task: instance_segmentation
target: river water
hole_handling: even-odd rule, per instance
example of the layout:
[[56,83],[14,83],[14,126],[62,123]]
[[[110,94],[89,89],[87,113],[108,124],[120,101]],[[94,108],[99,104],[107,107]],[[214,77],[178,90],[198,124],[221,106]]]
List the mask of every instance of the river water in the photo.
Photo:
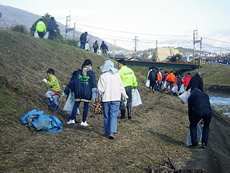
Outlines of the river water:
[[210,96],[210,102],[212,106],[213,107],[219,112],[223,114],[225,116],[230,117],[230,98],[228,97],[229,98],[214,96]]

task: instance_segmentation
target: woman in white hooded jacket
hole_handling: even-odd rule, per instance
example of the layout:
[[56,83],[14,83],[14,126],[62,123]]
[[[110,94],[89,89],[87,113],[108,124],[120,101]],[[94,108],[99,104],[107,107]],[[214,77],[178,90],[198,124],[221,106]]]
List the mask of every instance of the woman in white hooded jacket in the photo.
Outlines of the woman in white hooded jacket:
[[126,93],[121,79],[119,74],[117,74],[118,69],[114,68],[114,64],[111,60],[107,60],[101,68],[102,73],[100,77],[99,76],[98,86],[98,90],[100,95],[102,95],[102,100],[104,119],[104,128],[105,136],[107,136],[111,139],[114,139],[117,131],[117,118],[119,111],[120,104],[121,98],[125,99],[129,99]]

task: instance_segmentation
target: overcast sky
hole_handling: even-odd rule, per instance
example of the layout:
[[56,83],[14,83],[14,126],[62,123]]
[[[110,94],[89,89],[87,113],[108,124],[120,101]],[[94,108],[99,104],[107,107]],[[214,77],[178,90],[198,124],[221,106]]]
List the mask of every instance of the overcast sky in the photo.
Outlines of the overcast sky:
[[[203,37],[203,49],[217,50],[221,47],[230,47],[230,24],[229,20],[230,12],[230,0],[66,0],[62,1],[56,0],[39,0],[35,1],[29,0],[1,0],[0,4],[14,7],[34,13],[39,15],[43,15],[48,12],[50,14],[58,21],[65,24],[65,19],[67,15],[71,15],[72,26],[75,21],[77,29],[82,32],[87,31],[91,34],[99,37],[117,45],[122,46],[129,49],[133,49],[135,36],[137,36],[137,49],[155,48],[157,39],[159,47],[166,46],[170,46],[177,47],[181,46],[186,47],[192,47],[193,30],[198,29],[198,38]],[[206,44],[216,46],[217,48],[212,48]]]

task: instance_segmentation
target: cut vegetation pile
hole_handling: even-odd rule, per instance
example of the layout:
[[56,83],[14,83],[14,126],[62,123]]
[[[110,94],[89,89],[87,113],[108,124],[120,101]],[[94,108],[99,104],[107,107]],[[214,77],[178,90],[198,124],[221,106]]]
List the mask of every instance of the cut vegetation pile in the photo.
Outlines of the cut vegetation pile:
[[[118,120],[118,133],[115,140],[109,140],[103,136],[103,115],[93,115],[92,106],[91,105],[87,121],[90,125],[89,127],[83,127],[78,124],[70,125],[65,124],[68,115],[61,110],[66,99],[62,98],[60,101],[60,110],[56,113],[47,110],[47,101],[45,94],[47,87],[42,81],[46,74],[47,68],[53,68],[56,73],[55,75],[59,80],[63,90],[70,78],[73,71],[81,67],[81,65],[86,58],[91,58],[93,65],[93,69],[98,77],[100,74],[99,67],[103,64],[105,59],[103,57],[63,44],[43,39],[34,38],[28,35],[21,34],[12,32],[0,31],[0,127],[0,172],[148,172],[146,168],[155,168],[165,160],[170,160],[177,169],[182,168],[191,155],[191,150],[185,147],[185,140],[188,128],[187,110],[187,106],[181,104],[178,98],[160,93],[151,93],[148,89],[144,87],[145,75],[148,69],[138,68],[134,68],[139,84],[139,90],[144,104],[133,109],[133,119]],[[31,109],[43,110],[47,114],[54,115],[62,121],[63,127],[63,132],[55,134],[48,134],[40,132],[31,132],[25,127],[20,124],[19,119]],[[82,119],[80,114],[78,120]]]

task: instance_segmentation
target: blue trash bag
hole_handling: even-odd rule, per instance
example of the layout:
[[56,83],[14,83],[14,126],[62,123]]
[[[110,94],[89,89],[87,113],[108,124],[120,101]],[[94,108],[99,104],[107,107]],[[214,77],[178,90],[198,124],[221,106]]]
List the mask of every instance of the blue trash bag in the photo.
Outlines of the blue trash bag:
[[20,120],[22,125],[27,125],[31,130],[36,131],[44,131],[50,133],[62,132],[62,126],[61,122],[57,117],[50,115],[45,115],[43,111],[39,111],[35,109],[34,109],[30,111],[22,117],[21,118]]

